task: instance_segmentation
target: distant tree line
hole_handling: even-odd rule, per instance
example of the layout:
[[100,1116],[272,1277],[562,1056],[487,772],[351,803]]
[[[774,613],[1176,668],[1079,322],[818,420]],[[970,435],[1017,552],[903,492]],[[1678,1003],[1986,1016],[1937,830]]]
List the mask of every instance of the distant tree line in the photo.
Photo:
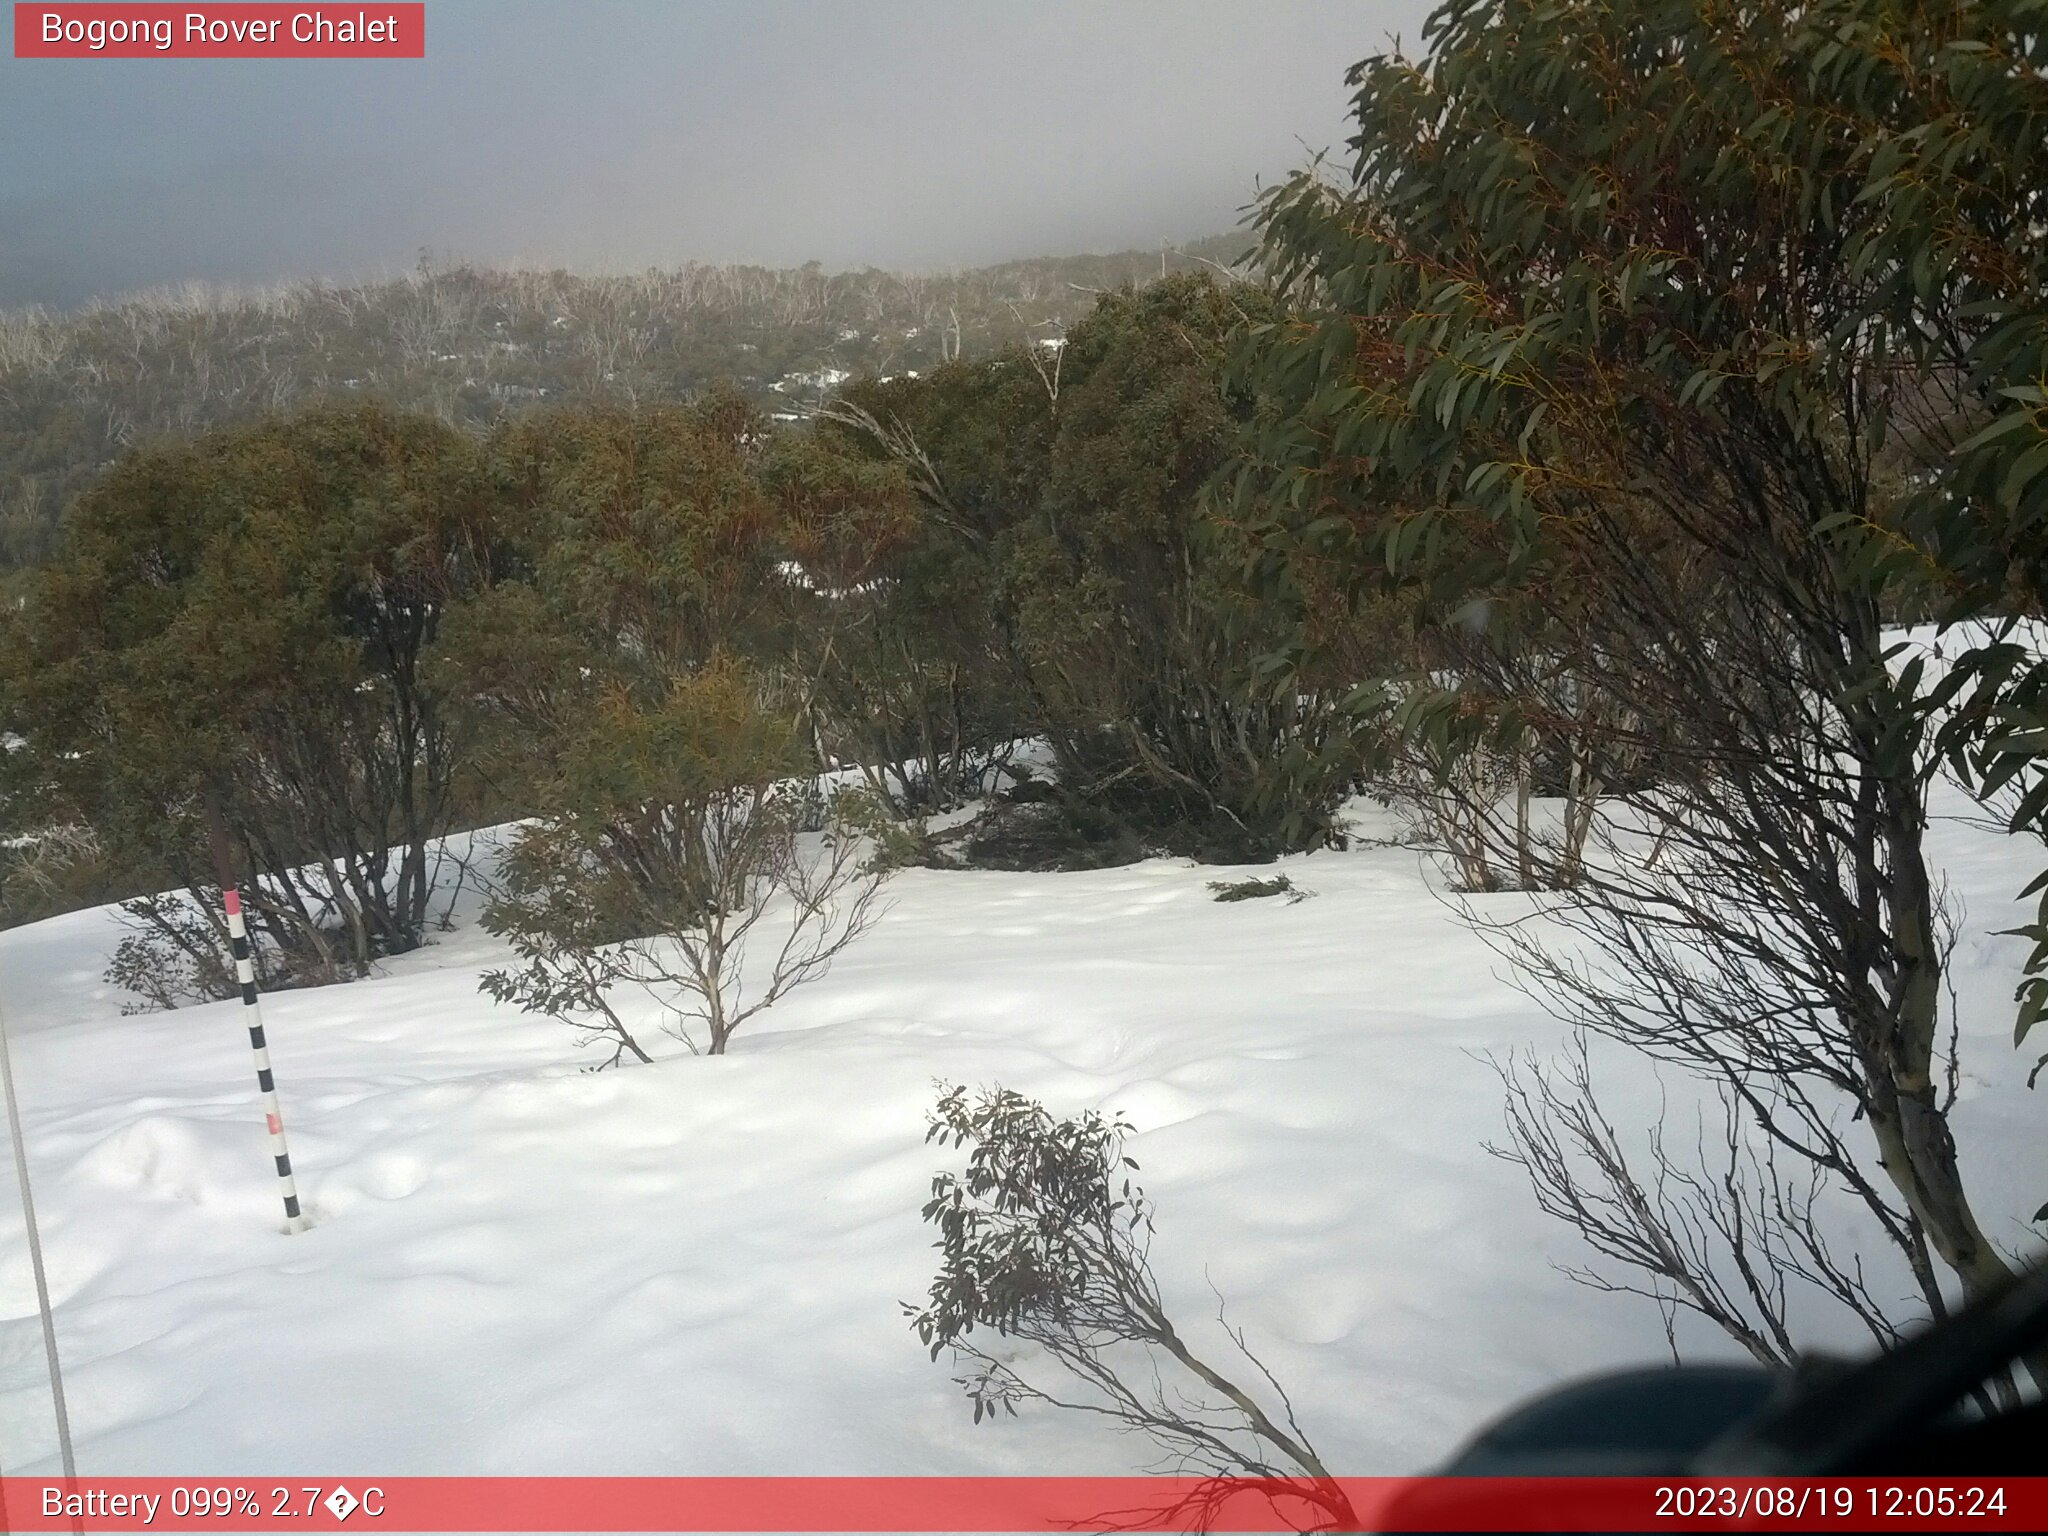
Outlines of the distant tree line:
[[556,270],[494,270],[429,260],[400,278],[351,284],[299,283],[254,291],[187,286],[150,291],[69,311],[0,310],[0,572],[41,562],[55,550],[61,510],[127,449],[325,400],[371,396],[472,429],[534,402],[677,402],[723,380],[769,409],[794,414],[811,407],[832,383],[854,374],[900,374],[1062,332],[1103,291],[1154,275],[1235,260],[1249,241],[1225,235],[1173,250],[1037,259],[941,275],[699,265],[598,278]]

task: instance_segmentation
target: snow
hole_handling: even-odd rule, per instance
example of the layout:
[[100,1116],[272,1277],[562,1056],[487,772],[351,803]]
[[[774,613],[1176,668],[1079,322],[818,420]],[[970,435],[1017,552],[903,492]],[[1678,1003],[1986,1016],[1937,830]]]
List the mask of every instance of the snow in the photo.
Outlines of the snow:
[[[1154,1255],[1168,1300],[1197,1344],[1217,1345],[1216,1297],[1284,1383],[1327,1461],[1355,1475],[1426,1467],[1497,1410],[1573,1375],[1665,1356],[1655,1309],[1573,1286],[1552,1265],[1586,1257],[1482,1143],[1501,1137],[1500,1092],[1483,1052],[1556,1046],[1558,1034],[1433,895],[1439,880],[1414,850],[1370,841],[1281,864],[1313,900],[1216,903],[1206,883],[1244,873],[1165,860],[1064,876],[908,870],[892,883],[888,915],[820,981],[765,1013],[722,1060],[669,1051],[655,1065],[590,1075],[567,1030],[480,997],[476,976],[505,953],[461,906],[454,929],[365,982],[267,997],[264,1012],[310,1232],[284,1236],[238,1003],[130,1017],[100,975],[118,930],[106,911],[79,912],[0,935],[0,997],[12,1029],[82,1470],[102,1474],[810,1474],[1124,1472],[1149,1464],[1145,1446],[1053,1412],[973,1431],[959,1391],[910,1334],[898,1303],[921,1297],[933,1259],[918,1210],[942,1154],[921,1139],[935,1080],[1005,1083],[1068,1113],[1092,1106],[1127,1112],[1161,1229]],[[1936,845],[1968,913],[1956,967],[1964,1064],[1958,1120],[1968,1176],[1999,1241],[2027,1246],[2024,1218],[2048,1192],[2048,1158],[2009,1023],[2023,941],[2007,936],[2042,851],[1968,824],[1943,800]],[[56,1465],[18,1207],[0,1193],[0,1463],[19,1476]],[[1620,1125],[1647,1127],[1670,1086],[1630,1060],[1599,1062]],[[1856,1334],[1822,1318],[1816,1340],[1855,1349]],[[1714,1335],[1687,1332],[1693,1358],[1728,1355]],[[1392,822],[1363,806],[1364,832],[1392,839]]]
[[850,371],[829,366],[807,371],[800,371],[789,374],[769,385],[770,391],[787,392],[796,389],[830,390],[847,381],[853,376]]

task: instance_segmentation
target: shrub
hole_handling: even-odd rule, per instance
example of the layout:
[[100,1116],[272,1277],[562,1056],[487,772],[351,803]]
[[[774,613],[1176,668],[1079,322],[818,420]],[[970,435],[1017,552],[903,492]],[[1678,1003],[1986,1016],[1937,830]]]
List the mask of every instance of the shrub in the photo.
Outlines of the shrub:
[[1290,905],[1306,899],[1314,893],[1295,885],[1289,876],[1282,874],[1269,879],[1249,878],[1236,881],[1211,881],[1207,888],[1216,893],[1214,899],[1219,902],[1234,902],[1285,895]]
[[[924,1305],[904,1308],[935,1361],[948,1350],[970,1370],[960,1378],[978,1423],[1034,1402],[1099,1414],[1162,1445],[1184,1473],[1216,1478],[1251,1477],[1286,1480],[1285,1496],[1305,1501],[1320,1512],[1313,1528],[1357,1529],[1356,1517],[1296,1420],[1285,1393],[1234,1329],[1223,1332],[1254,1374],[1241,1372],[1250,1390],[1198,1355],[1168,1315],[1149,1263],[1152,1205],[1131,1176],[1139,1166],[1125,1151],[1129,1122],[1092,1112],[1060,1120],[1035,1101],[998,1086],[971,1097],[965,1088],[944,1085],[925,1139],[970,1150],[965,1173],[936,1173],[922,1217],[937,1229],[941,1265]],[[1189,1501],[1204,1514],[1225,1494],[1218,1485]],[[1048,1387],[1041,1366],[1062,1382]]]

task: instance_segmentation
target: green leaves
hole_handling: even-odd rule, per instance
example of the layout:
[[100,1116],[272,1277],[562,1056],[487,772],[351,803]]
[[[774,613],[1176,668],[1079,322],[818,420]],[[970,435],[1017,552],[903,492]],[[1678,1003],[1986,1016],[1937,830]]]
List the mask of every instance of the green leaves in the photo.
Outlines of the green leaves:
[[[2048,10],[2042,0],[1906,7],[1869,0],[1727,10],[1670,0],[1457,0],[1432,12],[1427,57],[1373,56],[1351,71],[1357,131],[1348,185],[1305,174],[1261,199],[1262,260],[1294,317],[1247,337],[1240,368],[1274,406],[1250,431],[1236,495],[1265,551],[1245,566],[1275,601],[1311,592],[1361,610],[1395,592],[1438,613],[1495,593],[1553,612],[1602,601],[1599,558],[1626,569],[1618,549],[1698,564],[1702,592],[1768,575],[1790,624],[1821,633],[1831,613],[1967,617],[2048,609],[2048,131]],[[1827,708],[1851,717],[1875,769],[1924,776],[1942,756],[1984,794],[2008,794],[2017,826],[2048,834],[2048,665],[1987,642],[1944,673],[1911,656],[1827,670]],[[1409,681],[1404,705],[1383,723],[1440,754],[1455,754],[1500,702]],[[2023,988],[2022,1032],[2048,1007],[2048,980]],[[1293,654],[1311,655],[1306,618]]]
[[[1120,1273],[1135,1274],[1141,1259],[1134,1234],[1150,1230],[1150,1204],[1127,1174],[1139,1167],[1122,1149],[1131,1127],[1124,1120],[1094,1112],[1058,1119],[1037,1102],[998,1086],[972,1095],[963,1086],[943,1085],[924,1140],[970,1152],[964,1172],[937,1172],[921,1214],[936,1229],[940,1266],[923,1308],[910,1310],[914,1328],[935,1359],[981,1326],[1003,1335],[1074,1325],[1090,1306],[1091,1288],[1114,1283]],[[977,1397],[975,1422],[979,1423],[986,1405]]]
[[[315,951],[347,951],[356,965],[419,943],[425,920],[424,844],[450,827],[463,718],[432,678],[444,618],[501,574],[505,553],[471,442],[439,422],[371,404],[318,408],[131,454],[73,508],[63,550],[33,583],[17,637],[24,652],[15,708],[32,754],[67,811],[91,824],[114,859],[190,885],[200,878],[198,806],[202,785],[221,793],[234,835],[261,874],[289,893],[273,916]],[[313,933],[321,908],[345,935]],[[329,874],[302,873],[316,859]]]

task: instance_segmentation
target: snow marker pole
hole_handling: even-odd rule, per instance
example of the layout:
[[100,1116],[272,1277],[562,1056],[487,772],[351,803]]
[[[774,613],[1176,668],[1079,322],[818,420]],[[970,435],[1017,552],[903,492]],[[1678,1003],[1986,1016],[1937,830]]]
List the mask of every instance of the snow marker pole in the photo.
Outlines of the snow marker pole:
[[[75,1490],[76,1464],[49,1286],[33,1197],[25,1139],[12,1067],[11,1043],[6,1027],[4,1011],[0,1011],[0,1100],[4,1106],[25,1223],[28,1250],[41,1327],[62,1468],[67,1492]],[[0,1529],[6,1529],[5,1500],[0,1500]],[[80,1528],[80,1520],[72,1521],[75,1530]]]
[[265,1112],[269,1142],[279,1180],[288,1231],[295,1233],[305,1228],[281,1117],[281,1105],[277,1094],[253,974],[253,964],[238,890],[231,886],[222,893],[257,1076]]
[[280,1185],[288,1233],[300,1233],[305,1227],[282,1121],[254,977],[252,952],[241,905],[241,894],[232,877],[231,855],[224,822],[216,802],[209,796],[207,811],[233,956],[265,1114],[269,1143]]

